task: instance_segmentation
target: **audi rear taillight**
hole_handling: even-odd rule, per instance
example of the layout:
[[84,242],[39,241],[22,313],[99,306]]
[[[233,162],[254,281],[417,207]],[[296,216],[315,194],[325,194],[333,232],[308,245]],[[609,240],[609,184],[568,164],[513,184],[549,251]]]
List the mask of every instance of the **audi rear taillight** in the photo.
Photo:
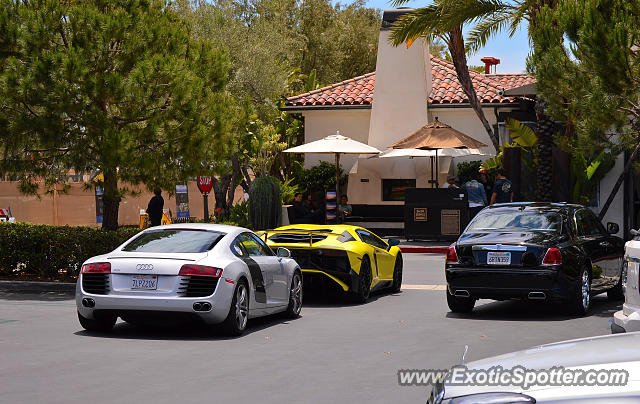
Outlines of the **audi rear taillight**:
[[549,248],[546,253],[542,263],[544,265],[558,265],[562,264],[562,256],[560,251],[556,248]]
[[221,277],[223,271],[222,269],[208,266],[191,264],[186,264],[181,267],[179,274],[181,276],[202,276],[213,277],[217,278]]
[[81,269],[81,273],[111,273],[111,267],[110,263],[106,262],[107,263],[92,263],[83,265]]
[[456,251],[455,246],[451,245],[453,246],[450,246],[447,252],[446,259],[446,263],[457,263],[459,262]]

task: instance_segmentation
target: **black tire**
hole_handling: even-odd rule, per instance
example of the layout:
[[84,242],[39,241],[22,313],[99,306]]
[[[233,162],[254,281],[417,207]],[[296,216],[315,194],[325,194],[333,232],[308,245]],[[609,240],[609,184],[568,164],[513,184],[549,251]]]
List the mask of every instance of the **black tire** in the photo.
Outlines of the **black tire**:
[[245,280],[243,278],[237,282],[234,292],[228,315],[222,324],[222,329],[225,334],[233,336],[239,336],[243,334],[246,328],[248,318],[249,304],[249,290]]
[[358,280],[358,289],[355,295],[355,300],[360,303],[366,303],[369,297],[371,286],[371,267],[370,262],[367,256],[365,255],[362,260]]
[[614,301],[623,301],[625,298],[622,285],[622,276],[620,276],[618,283],[612,288],[608,290],[607,291],[607,296],[609,300]]
[[591,306],[591,274],[588,268],[584,267],[582,270],[577,282],[573,293],[569,300],[569,313],[578,316],[584,316],[588,313]]
[[402,256],[399,252],[395,262],[393,276],[393,280],[391,288],[392,292],[396,293],[400,292],[402,283],[403,269],[403,261]]
[[286,317],[291,318],[296,318],[300,317],[301,307],[302,309],[303,293],[303,288],[302,277],[299,271],[296,270],[293,275],[290,288],[289,297],[289,305],[284,313]]
[[451,311],[455,313],[469,313],[473,311],[475,304],[476,299],[469,297],[457,297],[451,294],[447,288],[446,294],[448,306]]
[[105,315],[91,319],[85,317],[81,315],[79,310],[77,314],[80,323],[83,328],[88,331],[96,331],[105,332],[111,330],[117,321],[117,317],[112,315]]

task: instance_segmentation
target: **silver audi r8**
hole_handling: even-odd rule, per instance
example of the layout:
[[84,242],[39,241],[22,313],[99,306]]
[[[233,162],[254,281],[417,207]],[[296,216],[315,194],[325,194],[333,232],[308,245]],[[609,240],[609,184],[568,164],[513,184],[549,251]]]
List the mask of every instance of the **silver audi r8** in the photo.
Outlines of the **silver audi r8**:
[[92,331],[109,331],[119,317],[128,322],[144,321],[165,316],[194,318],[211,325],[221,324],[226,332],[233,335],[243,334],[249,318],[282,312],[291,317],[299,316],[302,303],[302,278],[300,268],[286,248],[279,248],[276,254],[257,236],[250,230],[232,226],[209,224],[177,224],[149,228],[128,240],[111,253],[88,259],[82,266],[76,289],[76,301],[79,321],[83,328]]

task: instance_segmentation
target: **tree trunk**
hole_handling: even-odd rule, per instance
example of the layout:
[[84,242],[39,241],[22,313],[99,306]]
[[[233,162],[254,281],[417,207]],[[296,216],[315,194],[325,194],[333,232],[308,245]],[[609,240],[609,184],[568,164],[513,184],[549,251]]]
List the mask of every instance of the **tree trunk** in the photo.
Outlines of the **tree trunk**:
[[240,182],[240,186],[243,188],[244,192],[249,193],[250,179],[247,182],[248,172],[245,176],[245,170],[243,170],[240,164],[239,159],[237,154],[231,155],[232,169],[237,182],[238,177],[243,179]]
[[619,177],[610,194],[605,204],[602,208],[598,216],[602,221],[608,210],[624,180],[624,177],[631,168],[640,150],[640,141],[634,149],[622,172]]
[[231,181],[232,174],[223,174],[220,178],[212,177],[215,202],[214,214],[216,218],[224,218],[228,217],[229,213],[229,208],[227,202],[227,192],[229,188]]
[[543,100],[537,99],[535,107],[537,123],[536,134],[538,139],[537,146],[537,155],[538,161],[536,177],[536,197],[537,201],[548,202],[552,201],[553,189],[553,149],[554,143],[553,138],[555,126],[554,122],[550,119],[546,113],[546,109],[547,103]]
[[230,180],[230,186],[228,187],[227,196],[227,206],[229,210],[233,205],[233,204],[235,197],[235,191],[238,183],[238,179],[242,174],[234,169],[233,168]]
[[103,219],[102,228],[106,230],[116,230],[118,227],[118,221],[119,205],[121,198],[119,194],[117,182],[117,173],[114,167],[113,169],[109,169],[103,170],[104,181],[103,185],[104,189],[103,198]]
[[475,90],[468,68],[462,31],[460,26],[449,32],[449,40],[447,41],[449,49],[457,75],[457,77],[469,101],[470,105],[483,125],[491,140],[496,151],[499,152],[499,139],[497,134],[492,129],[485,116]]

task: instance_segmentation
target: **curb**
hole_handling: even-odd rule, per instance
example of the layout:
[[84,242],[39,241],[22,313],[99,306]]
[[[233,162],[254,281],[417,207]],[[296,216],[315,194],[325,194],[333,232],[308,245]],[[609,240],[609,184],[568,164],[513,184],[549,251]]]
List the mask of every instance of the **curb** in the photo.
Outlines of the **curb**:
[[399,246],[402,253],[425,253],[442,254],[446,254],[448,251],[448,247],[437,247],[417,246]]
[[75,292],[76,287],[76,283],[47,282],[21,281],[0,281],[0,291],[18,292]]

